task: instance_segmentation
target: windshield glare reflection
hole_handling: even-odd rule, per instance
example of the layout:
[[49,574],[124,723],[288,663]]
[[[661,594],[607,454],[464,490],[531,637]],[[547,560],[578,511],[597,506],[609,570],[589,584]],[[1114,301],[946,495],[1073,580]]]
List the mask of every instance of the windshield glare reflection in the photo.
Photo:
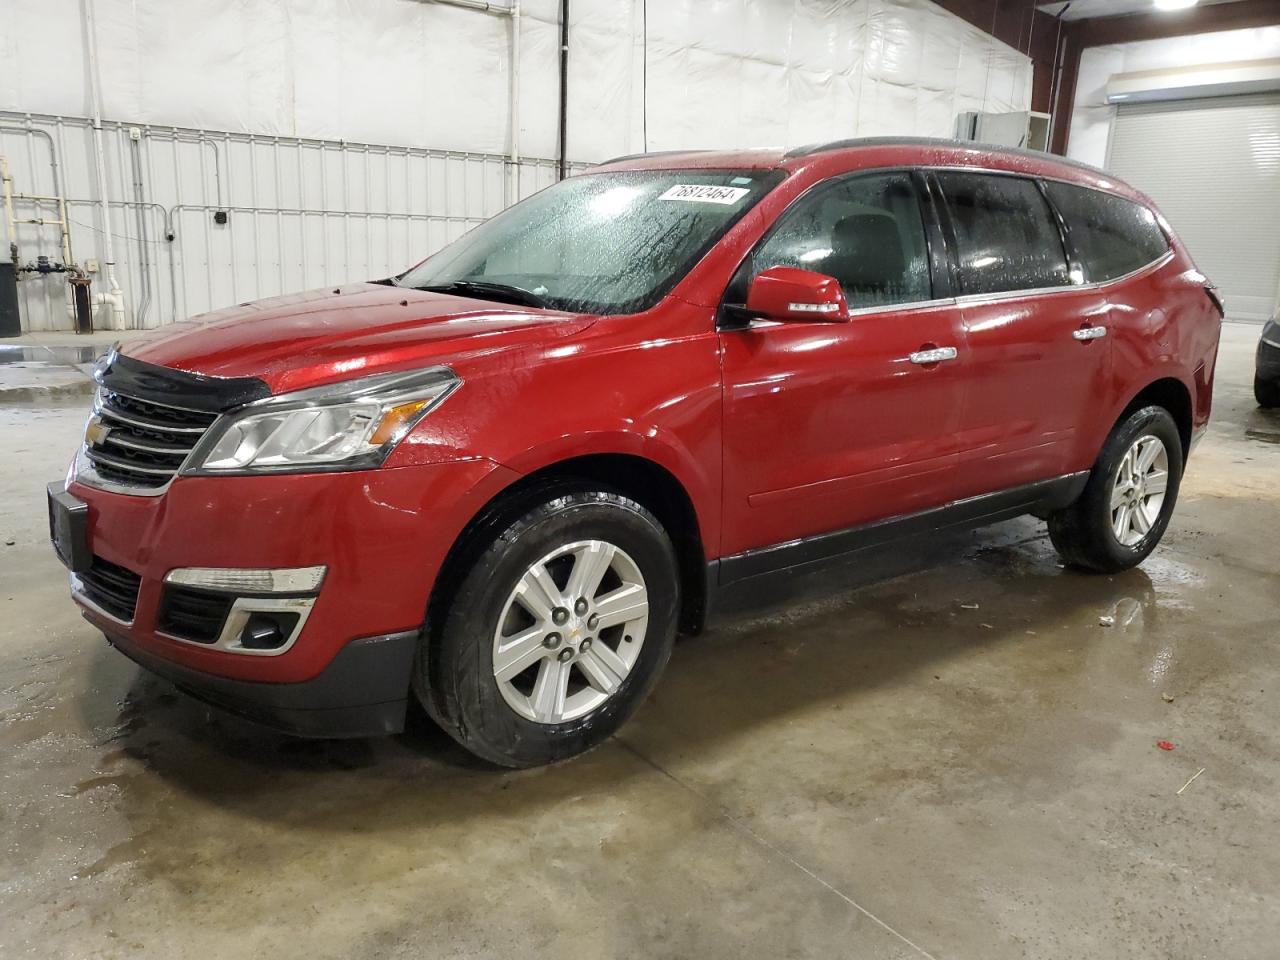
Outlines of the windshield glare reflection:
[[766,170],[660,170],[590,173],[567,179],[529,198],[489,220],[396,280],[402,286],[446,290],[466,296],[586,313],[619,314],[648,309],[675,286],[727,230],[782,178],[781,172]]

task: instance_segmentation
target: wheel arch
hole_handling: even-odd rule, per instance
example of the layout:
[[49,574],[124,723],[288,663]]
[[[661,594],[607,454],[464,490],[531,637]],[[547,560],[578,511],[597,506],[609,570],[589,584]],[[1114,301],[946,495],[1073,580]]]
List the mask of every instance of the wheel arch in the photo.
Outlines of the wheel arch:
[[1181,440],[1184,468],[1190,451],[1193,426],[1193,404],[1191,391],[1180,377],[1165,376],[1151,382],[1136,393],[1122,409],[1113,424],[1113,429],[1135,411],[1143,407],[1153,405],[1166,409],[1174,419]]
[[680,630],[686,633],[699,633],[705,622],[709,597],[707,555],[703,525],[686,486],[666,467],[652,459],[629,453],[591,453],[560,459],[522,475],[492,497],[467,524],[450,547],[432,589],[427,612],[428,628],[441,622],[442,603],[460,583],[466,572],[502,529],[558,489],[584,484],[595,484],[633,499],[655,515],[669,534],[677,556],[681,589]]

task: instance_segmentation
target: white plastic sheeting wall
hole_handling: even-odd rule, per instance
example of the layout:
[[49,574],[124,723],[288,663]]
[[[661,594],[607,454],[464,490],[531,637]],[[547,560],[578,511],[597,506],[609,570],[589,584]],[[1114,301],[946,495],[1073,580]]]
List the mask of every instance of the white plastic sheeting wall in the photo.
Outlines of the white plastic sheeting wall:
[[794,145],[849,136],[903,135],[952,136],[957,113],[970,110],[999,112],[1030,109],[1031,61],[964,21],[923,0],[713,0],[649,3],[649,149],[752,144]]
[[[501,208],[511,114],[511,18],[419,0],[175,0],[162,4],[96,0],[99,69],[107,128],[111,225],[100,223],[86,116],[91,114],[80,0],[0,0],[0,125],[49,129],[60,149],[77,260],[101,256],[101,230],[112,231],[131,323],[153,325],[238,300],[399,270]],[[949,135],[960,110],[1027,110],[1032,69],[1028,58],[926,0],[571,0],[568,153],[578,165],[647,149],[795,144],[858,135]],[[558,92],[558,1],[523,0],[517,102],[522,194],[554,180]],[[46,192],[51,186],[42,144],[23,134],[3,133],[0,151],[10,157],[18,192]],[[24,324],[31,330],[68,326],[58,280],[23,281]],[[56,230],[23,226],[23,257],[56,253]],[[140,128],[145,206],[135,207],[128,133]],[[231,219],[214,226],[216,154]],[[138,246],[145,226],[149,265],[144,275]],[[29,202],[18,218],[41,216]],[[138,316],[148,286],[151,306]]]

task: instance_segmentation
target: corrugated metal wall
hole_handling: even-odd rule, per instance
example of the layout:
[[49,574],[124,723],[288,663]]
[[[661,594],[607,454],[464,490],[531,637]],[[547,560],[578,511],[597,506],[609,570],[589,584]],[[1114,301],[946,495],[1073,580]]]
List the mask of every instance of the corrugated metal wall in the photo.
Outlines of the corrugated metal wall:
[[1221,290],[1229,319],[1263,322],[1274,316],[1280,284],[1280,93],[1258,93],[1169,102],[1120,105],[1112,130],[1107,168],[1153,198],[1199,266]]
[[[71,224],[74,260],[104,259],[102,231],[114,233],[118,280],[126,291],[129,325],[152,327],[232,303],[331,283],[388,276],[432,253],[505,206],[509,161],[504,156],[105,122],[111,224],[102,225],[96,197],[90,122],[83,118],[33,116],[0,111],[0,154],[8,158],[12,173],[17,221],[57,217],[56,204],[21,197],[54,194],[48,144],[23,129],[47,130],[56,151]],[[62,276],[25,278],[19,285],[20,308],[26,330],[69,329]],[[20,257],[24,263],[42,254],[60,262],[59,232],[55,226],[19,223]],[[523,159],[519,165],[519,197],[554,183],[557,169],[550,159]],[[142,188],[140,199],[134,185],[135,150]],[[214,223],[219,209],[228,212],[226,225]]]

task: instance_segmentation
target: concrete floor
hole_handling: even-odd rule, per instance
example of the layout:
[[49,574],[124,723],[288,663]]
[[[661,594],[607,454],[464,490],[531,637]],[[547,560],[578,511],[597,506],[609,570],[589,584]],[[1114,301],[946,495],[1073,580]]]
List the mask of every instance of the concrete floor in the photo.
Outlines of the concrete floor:
[[395,740],[317,743],[288,740],[220,716],[137,671],[78,617],[46,540],[42,483],[60,474],[83,421],[81,406],[0,408],[0,956],[77,958],[674,957],[1196,958],[1275,958],[1280,930],[1280,448],[1245,435],[1268,430],[1247,393],[1257,327],[1226,327],[1212,431],[1192,459],[1166,542],[1142,568],[1116,577],[1087,577],[1061,569],[1036,521],[1017,521],[965,539],[948,559],[874,586],[811,583],[802,605],[737,619],[680,645],[656,694],[618,739],[576,763],[515,774],[480,768],[425,722]]

